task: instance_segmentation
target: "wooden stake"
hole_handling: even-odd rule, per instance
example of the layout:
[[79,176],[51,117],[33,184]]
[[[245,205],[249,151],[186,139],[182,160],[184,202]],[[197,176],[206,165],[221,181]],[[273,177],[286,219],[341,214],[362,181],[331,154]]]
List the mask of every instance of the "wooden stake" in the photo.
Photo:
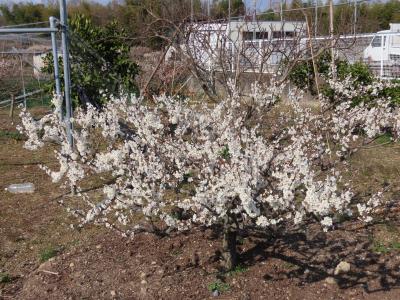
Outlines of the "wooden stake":
[[13,93],[11,96],[11,103],[9,116],[10,116],[12,123],[13,123],[14,106],[15,98],[14,94]]
[[318,97],[319,99],[320,95],[319,80],[319,75],[318,70],[315,59],[313,48],[311,37],[311,31],[309,21],[307,15],[305,11],[303,11],[304,16],[306,21],[308,38],[311,56],[312,63],[314,74],[315,83],[317,91]]

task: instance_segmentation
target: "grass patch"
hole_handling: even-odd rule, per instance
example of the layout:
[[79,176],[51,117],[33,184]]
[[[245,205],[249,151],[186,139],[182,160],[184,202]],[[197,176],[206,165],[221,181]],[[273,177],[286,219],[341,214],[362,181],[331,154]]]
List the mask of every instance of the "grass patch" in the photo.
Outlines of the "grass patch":
[[0,283],[10,283],[12,281],[12,277],[9,274],[5,273],[0,273]]
[[17,141],[21,141],[24,140],[24,136],[20,133],[18,131],[14,131],[0,130],[0,138],[8,139],[12,139]]
[[50,247],[45,249],[40,253],[40,262],[45,262],[54,257],[58,255],[59,251],[59,250],[54,247]]
[[373,244],[372,249],[373,252],[380,254],[386,254],[392,251],[396,251],[400,250],[400,242],[393,242],[388,245],[386,245],[383,243],[379,241],[375,241]]
[[392,142],[393,141],[392,138],[391,134],[387,133],[386,133],[382,135],[377,138],[376,137],[375,143],[378,144],[388,144]]
[[284,262],[283,267],[286,269],[290,269],[288,270],[295,269],[297,266],[295,264],[288,262]]
[[220,293],[228,291],[230,288],[229,284],[223,282],[219,280],[213,282],[208,285],[208,290],[212,292],[217,291]]
[[385,245],[381,242],[377,241],[375,241],[372,246],[372,251],[376,253],[383,254],[389,253],[390,252],[390,248]]
[[227,272],[226,274],[229,276],[235,276],[245,272],[248,271],[248,268],[244,266],[240,265],[236,266],[233,270]]

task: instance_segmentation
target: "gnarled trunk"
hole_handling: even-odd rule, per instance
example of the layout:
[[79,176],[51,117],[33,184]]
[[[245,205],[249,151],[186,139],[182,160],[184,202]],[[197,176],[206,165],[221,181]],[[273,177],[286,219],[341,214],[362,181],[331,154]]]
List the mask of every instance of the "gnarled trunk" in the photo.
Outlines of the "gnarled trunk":
[[235,216],[228,214],[224,217],[224,222],[223,243],[222,256],[224,260],[223,265],[226,270],[230,270],[234,269],[237,265],[238,256],[236,247],[237,245],[237,228]]

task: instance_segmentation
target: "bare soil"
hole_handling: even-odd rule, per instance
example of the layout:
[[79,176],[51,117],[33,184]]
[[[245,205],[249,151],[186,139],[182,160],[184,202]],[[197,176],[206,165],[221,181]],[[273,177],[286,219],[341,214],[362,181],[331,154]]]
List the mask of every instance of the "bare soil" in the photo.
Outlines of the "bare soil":
[[[160,237],[152,234],[139,234],[133,239],[126,239],[114,232],[98,226],[88,226],[80,230],[69,227],[76,221],[56,201],[67,193],[57,185],[50,182],[46,174],[37,167],[41,163],[56,163],[52,157],[52,147],[35,152],[23,149],[21,137],[15,133],[15,124],[11,124],[6,111],[0,112],[0,299],[246,299],[400,299],[400,242],[398,209],[394,206],[391,213],[379,219],[372,225],[366,226],[356,221],[348,221],[340,224],[337,230],[325,233],[314,223],[300,229],[270,233],[255,232],[242,234],[239,247],[241,266],[226,274],[220,268],[220,237],[216,228],[198,228],[186,233]],[[354,183],[368,192],[373,187],[387,185],[399,185],[400,150],[394,146],[367,150],[355,158],[354,165],[358,168],[359,182]],[[4,190],[10,183],[33,182],[37,188],[33,194],[12,194]],[[351,266],[350,272],[334,276],[334,269],[340,261],[347,261]],[[392,200],[398,200],[399,192],[391,194]],[[39,114],[44,111],[36,108],[34,112]]]

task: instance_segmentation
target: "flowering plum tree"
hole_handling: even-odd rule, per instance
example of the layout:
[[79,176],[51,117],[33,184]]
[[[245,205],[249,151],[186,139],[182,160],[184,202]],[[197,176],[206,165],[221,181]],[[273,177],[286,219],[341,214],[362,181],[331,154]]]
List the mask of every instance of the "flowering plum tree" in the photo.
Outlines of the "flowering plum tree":
[[[377,136],[390,128],[395,138],[399,132],[400,118],[398,110],[390,106],[390,99],[379,99],[372,104],[352,105],[352,98],[377,92],[386,86],[378,82],[356,90],[349,79],[339,83],[331,80],[330,85],[335,92],[335,103],[321,96],[317,110],[302,105],[301,91],[292,92],[284,101],[281,88],[272,84],[265,86],[255,83],[248,95],[239,95],[235,86],[230,84],[231,94],[213,106],[207,103],[194,104],[189,101],[162,96],[155,97],[151,103],[137,97],[112,99],[100,111],[89,105],[86,110],[78,109],[72,121],[74,126],[74,146],[70,148],[65,139],[65,125],[57,116],[57,110],[36,122],[26,110],[21,112],[22,126],[18,129],[29,137],[24,147],[33,150],[43,147],[48,140],[57,140],[61,146],[55,153],[60,165],[58,171],[42,165],[54,182],[62,181],[68,185],[75,186],[82,200],[77,207],[71,207],[75,202],[67,203],[73,213],[79,216],[82,225],[89,222],[101,223],[119,230],[126,236],[144,228],[137,221],[144,219],[156,229],[187,230],[194,226],[220,226],[223,239],[223,254],[225,267],[229,269],[237,264],[236,240],[239,229],[253,227],[268,228],[292,223],[298,224],[311,217],[317,220],[325,230],[334,227],[339,215],[350,214],[369,222],[374,211],[380,205],[382,193],[378,192],[366,201],[356,204],[350,182],[345,182],[340,172],[346,165],[346,158],[369,138]],[[97,201],[79,186],[84,178],[99,174],[110,179],[103,185],[104,199]],[[54,99],[55,106],[59,107],[60,99]]]

